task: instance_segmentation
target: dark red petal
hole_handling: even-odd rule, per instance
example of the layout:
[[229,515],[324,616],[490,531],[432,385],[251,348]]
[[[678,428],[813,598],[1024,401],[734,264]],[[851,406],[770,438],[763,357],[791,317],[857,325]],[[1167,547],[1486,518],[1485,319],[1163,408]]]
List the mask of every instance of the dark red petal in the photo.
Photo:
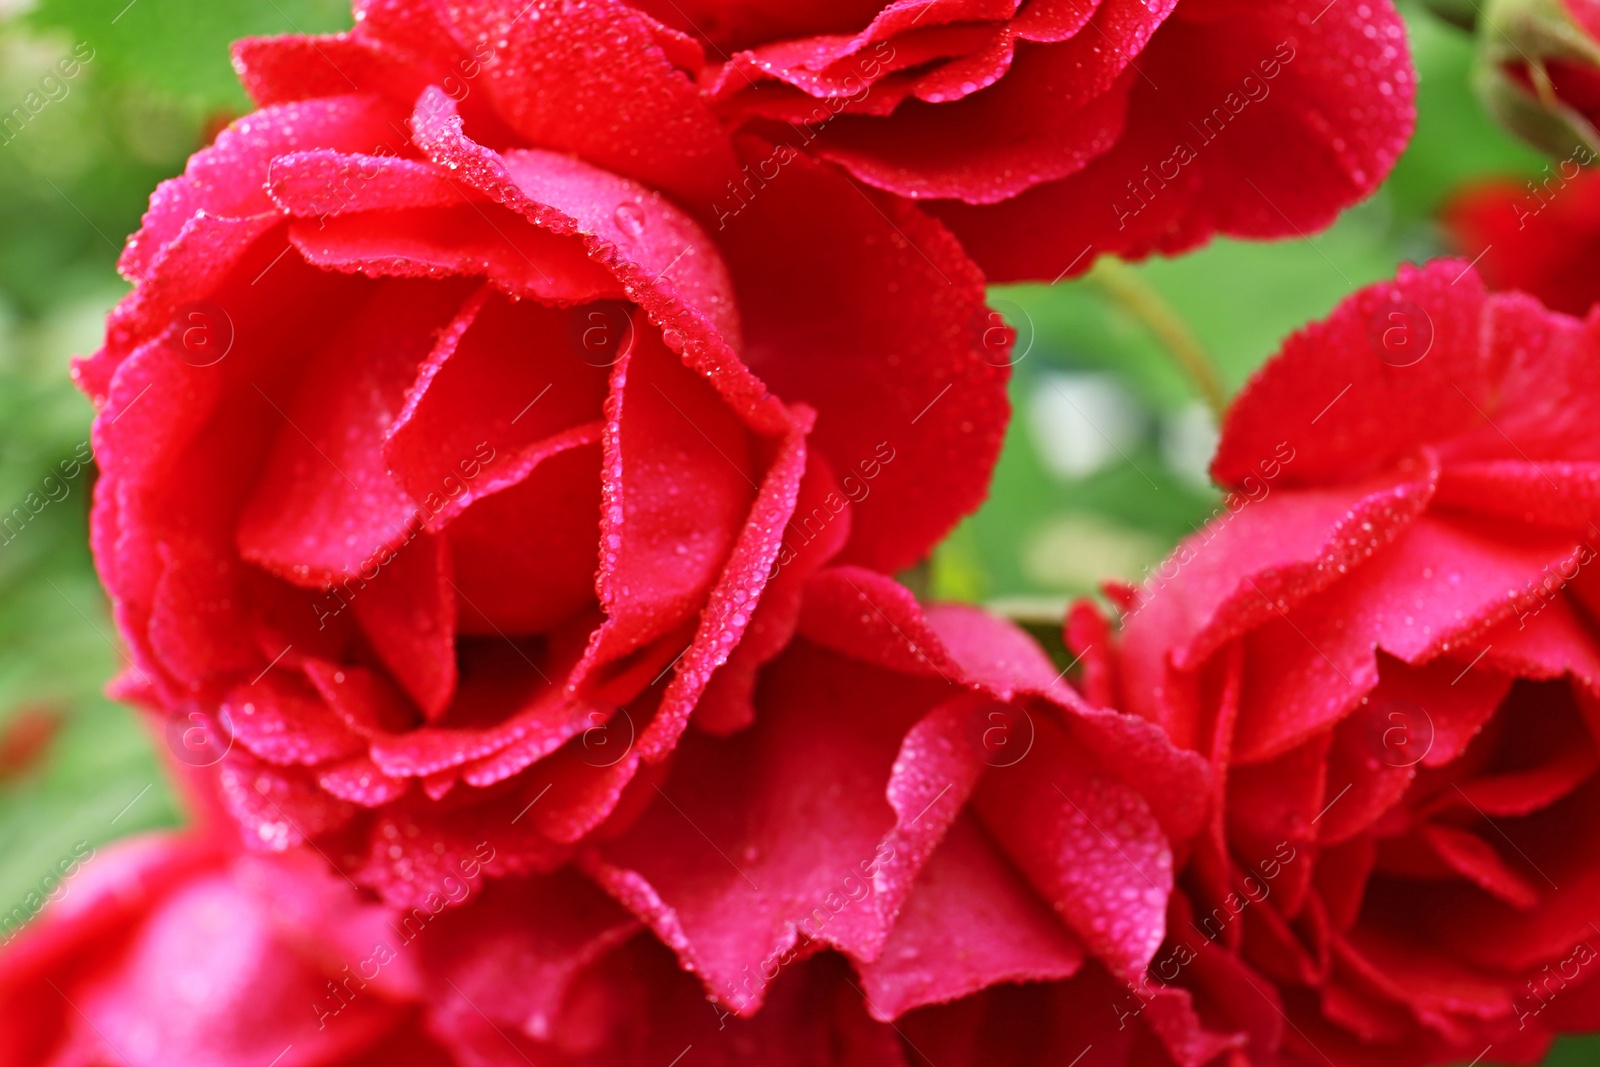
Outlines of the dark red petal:
[[426,777],[457,768],[525,740],[536,741],[546,755],[591,724],[592,706],[571,701],[562,682],[581,648],[581,631],[573,633],[546,653],[500,638],[480,638],[461,651],[461,685],[444,721],[430,726],[374,739],[371,756],[385,773],[396,777]]
[[577,244],[537,229],[496,205],[469,203],[469,191],[462,190],[455,205],[388,212],[366,212],[299,221],[290,225],[290,240],[312,265],[341,272],[396,278],[484,277],[512,297],[567,305],[617,295],[613,281],[585,260]]
[[714,388],[666,349],[656,331],[643,331],[613,368],[604,444],[598,592],[607,620],[596,634],[575,682],[684,625],[698,613],[729,559],[753,503],[761,497],[758,442]]
[[658,193],[569,157],[544,151],[520,150],[501,155],[467,138],[452,101],[430,88],[411,119],[419,143],[434,161],[460,174],[462,179],[543,228],[581,235],[591,258],[609,270],[691,366],[712,381],[735,409],[753,425],[775,436],[784,433],[791,421],[782,405],[738,358],[739,316],[724,260],[697,224]]
[[1337,939],[1334,944],[1338,958],[1389,999],[1409,1007],[1421,1020],[1444,1032],[1443,1036],[1465,1038],[1464,1028],[1451,1017],[1509,1018],[1512,994],[1502,977],[1478,970],[1432,948],[1413,931],[1391,932],[1360,928],[1349,939]]
[[[441,528],[476,499],[524,480],[534,466],[524,461],[552,454],[547,446],[556,435],[600,420],[607,386],[607,369],[587,363],[576,331],[590,327],[586,313],[550,307],[530,301],[515,302],[482,291],[464,306],[426,358],[384,445],[385,460],[412,497],[423,504],[431,527]],[[616,305],[601,305],[604,328],[632,331],[632,320]]]
[[[916,562],[984,498],[1009,413],[1005,390],[1012,334],[984,305],[983,279],[945,229],[911,206],[852,186],[848,177],[801,156],[750,195],[719,200],[719,242],[737,282],[749,364],[786,400],[805,402],[819,412],[813,439],[853,503],[854,531],[844,559],[893,573]],[[743,158],[760,162],[772,149],[747,143]],[[916,350],[916,360],[896,354]]]
[[381,445],[436,332],[449,322],[465,295],[461,286],[391,282],[383,286],[328,340],[321,365],[290,395],[272,396],[260,390],[259,403],[277,412],[282,420],[269,459],[239,521],[238,540],[241,555],[294,583],[314,587],[376,569],[375,560],[408,539],[416,507],[388,472]]
[[724,665],[715,672],[694,708],[693,721],[700,728],[720,734],[746,728],[755,721],[754,691],[761,667],[772,660],[788,645],[798,624],[806,582],[841,550],[848,539],[852,520],[851,508],[826,464],[815,452],[808,451],[792,517],[780,530],[781,541],[769,569],[769,582],[750,618],[745,634]]
[[1429,514],[1416,519],[1395,542],[1375,554],[1368,563],[1287,616],[1261,626],[1247,638],[1251,667],[1247,674],[1237,740],[1239,761],[1260,759],[1282,751],[1346,714],[1376,682],[1375,647],[1417,665],[1455,648],[1477,649],[1484,633],[1514,615],[1531,581],[1574,555],[1569,537],[1486,523],[1474,523]]
[[[910,198],[941,198],[990,205],[1076,173],[1113,146],[1122,132],[1132,74],[1120,77],[1175,6],[1175,1],[1104,0],[1092,14],[1092,26],[1060,42],[1020,51],[997,83],[967,96],[958,83],[952,95],[930,84],[918,89],[923,99],[902,103],[888,119],[841,117],[826,128],[820,151],[870,184]],[[1003,46],[970,71],[979,81],[994,77],[994,66],[1004,66],[1007,48]],[[1036,21],[1037,36],[1059,37]]]
[[489,635],[548,633],[594,605],[601,488],[600,425],[592,424],[553,440],[553,446],[519,482],[473,503],[449,527],[446,534],[455,562],[455,594],[458,598],[462,632]]
[[1093,601],[1086,598],[1072,602],[1063,625],[1063,644],[1076,658],[1081,666],[1076,685],[1090,703],[1099,707],[1118,706],[1121,682],[1118,674],[1111,628],[1104,611]]
[[1378,0],[1365,10],[1323,7],[1317,0],[1274,0],[1249,7],[1184,4],[1161,27],[1124,77],[1133,89],[1123,136],[1118,146],[1074,176],[1035,187],[1002,204],[974,207],[946,201],[935,210],[955,228],[973,255],[996,280],[1049,280],[1089,268],[1098,253],[1133,258],[1186,251],[1219,234],[1253,238],[1302,235],[1325,227],[1344,208],[1373,192],[1394,164],[1413,130],[1415,82],[1400,17],[1388,0]]
[[1416,776],[1417,766],[1426,754],[1425,746],[1432,740],[1424,713],[1408,704],[1400,704],[1394,695],[1395,687],[1384,685],[1392,672],[1387,661],[1380,668],[1380,684],[1362,706],[1335,726],[1333,743],[1327,755],[1329,792],[1337,795],[1318,820],[1317,840],[1326,846],[1342,843],[1367,829],[1400,802]]
[[157,556],[163,566],[151,606],[147,630],[151,648],[166,671],[195,691],[243,671],[265,669],[262,655],[253,642],[237,609],[240,571],[237,560],[199,538],[174,539],[157,545]]
[[1485,661],[1470,663],[1476,652],[1469,648],[1419,667],[1385,657],[1380,662],[1380,685],[1368,699],[1377,716],[1375,741],[1383,750],[1376,757],[1386,763],[1440,767],[1456,759],[1490,719],[1511,687],[1514,675],[1494,669]]
[[497,1021],[535,1041],[551,1041],[558,1036],[570,987],[590,964],[635,933],[637,924],[601,892],[573,872],[567,871],[550,876],[500,881],[485,885],[470,907],[446,911],[418,947],[436,992],[431,999],[431,1028],[450,1034]]
[[[247,38],[235,42],[232,48],[234,66],[247,93],[262,108],[294,101],[356,93],[380,93],[396,109],[408,107],[431,79],[428,67],[400,49],[361,33]],[[384,136],[402,150],[407,140],[390,130]]]
[[[180,344],[194,319],[182,314],[185,305],[199,296],[210,296],[228,280],[228,276],[254,255],[257,244],[266,244],[282,219],[275,211],[236,218],[199,214],[186,218],[170,239],[153,255],[139,284],[114,308],[106,323],[106,345],[84,370],[87,375],[104,379],[139,345],[164,332]],[[204,319],[196,325],[216,327],[217,323]]]
[[[619,0],[593,0],[582,5],[541,6],[531,18],[525,1],[493,0],[485,4],[448,7],[450,31],[464,50],[493,57],[482,64],[481,83],[500,117],[526,142],[574,156],[697,203],[709,198],[733,165],[726,136],[687,76],[669,62],[651,21]],[[551,56],[568,56],[572,62],[551,63]]]
[[1258,501],[1234,495],[1225,514],[1185,541],[1146,582],[1125,623],[1124,647],[1132,670],[1158,669],[1164,655],[1179,669],[1193,669],[1224,645],[1334,584],[1401,533],[1432,501],[1437,471],[1420,465],[1354,485],[1272,493],[1269,483],[1253,482]]
[[1578,169],[1575,159],[1567,159],[1537,185],[1499,178],[1470,184],[1452,195],[1441,213],[1455,252],[1469,259],[1477,257],[1477,269],[1493,288],[1517,290],[1532,294],[1549,308],[1582,317],[1600,296],[1600,286],[1583,265],[1591,261],[1600,240],[1600,181],[1593,172]]
[[1530,523],[1565,529],[1594,529],[1594,522],[1600,518],[1600,462],[1547,461],[1535,464],[1520,458],[1455,464],[1442,471],[1438,498],[1439,504]]
[[1490,894],[1514,907],[1527,909],[1536,906],[1543,896],[1535,883],[1506,863],[1493,845],[1475,833],[1446,825],[1432,823],[1422,827],[1420,831],[1425,841],[1448,866]]
[[[1086,705],[1064,682],[1040,646],[1017,626],[997,616],[966,605],[939,605],[927,609],[927,623],[963,670],[967,680],[1016,705],[983,734],[987,761],[1003,766],[1025,757],[1023,748],[1033,742],[1033,716],[1057,715],[1077,743],[1100,758],[1104,768],[1143,795],[1173,840],[1183,841],[1197,832],[1208,814],[1204,803],[1196,801],[1210,789],[1205,761],[1196,753],[1179,750],[1158,726],[1130,715]],[[1031,693],[1047,699],[1055,708],[1025,699]]]
[[808,582],[798,632],[808,640],[841,655],[917,677],[937,678],[948,686],[958,685],[966,676],[928,622],[913,594],[889,577],[859,567],[841,566],[822,570]]
[[[1527,599],[1518,604],[1517,618],[1506,622],[1484,635],[1484,647],[1488,649],[1482,664],[1490,668],[1524,678],[1547,679],[1571,675],[1592,693],[1600,692],[1600,654],[1589,628],[1586,598],[1555,597],[1549,600]],[[1536,581],[1541,588],[1546,577],[1542,575]],[[1570,568],[1570,560],[1555,566]]]
[[[260,637],[249,616],[229,606],[250,601],[251,576],[238,566],[233,534],[242,500],[255,483],[239,475],[240,462],[258,463],[282,419],[249,384],[253,380],[275,391],[306,351],[280,329],[279,302],[289,299],[334,323],[340,317],[328,301],[360,299],[339,282],[325,290],[306,289],[310,276],[298,259],[272,268],[271,243],[257,242],[243,268],[215,296],[229,307],[236,328],[226,357],[219,362],[208,351],[200,366],[176,324],[158,340],[142,345],[118,365],[94,434],[95,458],[104,475],[96,487],[92,540],[119,621],[147,683],[172,702],[184,699],[197,681],[206,687],[206,700],[219,701],[236,678],[215,677],[211,671],[234,658]],[[177,567],[162,594],[162,625],[176,638],[167,652],[197,658],[174,679],[154,655],[149,632],[160,582],[170,563]],[[258,650],[259,665],[244,668],[252,678],[284,650],[278,645]]]
[[[675,671],[651,724],[640,737],[640,755],[651,761],[663,758],[684,730],[714,672],[727,663],[749,627],[772,575],[772,570],[780,554],[783,532],[795,508],[807,463],[806,435],[811,427],[811,412],[803,407],[795,412],[795,427],[780,444],[721,574],[707,597],[691,644],[676,662]],[[756,648],[750,655],[758,659],[762,652]]]
[[[623,805],[625,793],[629,799],[642,796],[647,804],[657,796],[650,784],[664,777],[665,767],[642,767],[637,755],[627,751],[618,759],[609,747],[615,744],[624,745],[638,731],[631,711],[624,709],[608,720],[600,713],[590,713],[590,729],[538,764],[521,793],[528,807],[524,819],[544,836],[560,844],[576,844],[601,825]],[[492,781],[503,777],[497,758],[491,757],[467,768],[464,775],[469,782]]]
[[444,714],[456,691],[457,674],[456,635],[457,606],[449,548],[442,538],[424,533],[376,561],[381,568],[373,580],[365,581],[352,600],[352,610],[375,654],[430,721]]
[[1083,40],[1079,43],[1043,47],[1020,54],[1002,78],[982,92],[949,103],[934,89],[935,101],[907,100],[889,117],[841,116],[830,124],[817,151],[869,185],[911,199],[946,199],[986,205],[1005,201],[1033,187],[1074,175],[1114,146],[1124,127],[1131,77],[1114,85],[1102,83],[1102,71],[1112,63],[1089,64],[1094,52],[1113,58],[1113,50]]
[[[1298,914],[1313,880],[1318,826],[1328,811],[1343,802],[1346,782],[1330,783],[1328,754],[1333,734],[1326,731],[1266,762],[1234,766],[1228,776],[1224,813],[1232,858],[1248,871],[1277,870],[1280,876],[1272,887],[1275,913],[1290,918]],[[1237,903],[1240,874],[1234,874],[1221,901],[1226,910],[1214,911],[1226,928],[1238,906],[1225,907],[1229,892]],[[1236,943],[1241,931],[1228,928],[1229,943]]]

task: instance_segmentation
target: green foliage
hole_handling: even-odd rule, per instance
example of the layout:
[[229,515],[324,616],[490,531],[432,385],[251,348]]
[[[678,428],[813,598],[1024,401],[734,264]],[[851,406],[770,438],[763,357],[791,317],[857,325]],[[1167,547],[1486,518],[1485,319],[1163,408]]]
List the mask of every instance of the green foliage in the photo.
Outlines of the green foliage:
[[111,78],[158,91],[193,108],[207,112],[222,110],[243,111],[248,105],[229,63],[229,43],[242,37],[335,32],[350,27],[349,4],[340,0],[143,0],[41,0],[32,20],[37,26],[65,31],[75,41],[88,41]]
[[82,842],[93,847],[128,833],[177,821],[172,796],[158,769],[142,726],[130,712],[99,695],[102,684],[117,670],[121,656],[86,546],[85,528],[93,465],[81,462],[92,454],[87,434],[90,409],[66,379],[64,352],[92,340],[107,300],[71,302],[37,322],[8,322],[0,332],[0,581],[0,736],[16,741],[22,723],[31,723],[46,733],[55,724],[46,759],[36,764],[0,768],[0,916],[29,905],[28,895]]

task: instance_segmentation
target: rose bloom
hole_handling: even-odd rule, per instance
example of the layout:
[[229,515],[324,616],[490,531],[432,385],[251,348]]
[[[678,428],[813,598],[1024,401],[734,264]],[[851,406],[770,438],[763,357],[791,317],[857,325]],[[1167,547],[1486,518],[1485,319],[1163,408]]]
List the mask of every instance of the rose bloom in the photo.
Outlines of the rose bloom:
[[[783,647],[801,583],[829,556],[890,572],[915,563],[982,495],[1004,431],[1010,331],[984,308],[981,277],[943,227],[904,203],[861,193],[825,164],[805,160],[716,240],[677,203],[734,165],[734,151],[666,50],[673,39],[640,15],[604,5],[468,5],[440,22],[429,5],[369,3],[349,35],[244,42],[236,61],[262,109],[237,122],[160,189],[121,263],[135,288],[109,317],[105,347],[76,370],[98,407],[92,547],[134,662],[117,690],[172,717],[171,741],[190,763],[215,763],[226,802],[251,842],[274,850],[312,839],[357,880],[406,901],[435,869],[452,870],[496,826],[494,874],[555,865],[610,814],[637,771],[668,756],[698,704],[741,715],[756,667]],[[548,62],[603,39],[606,63]]]
[[1600,175],[1582,168],[1596,159],[1593,152],[1580,145],[1569,158],[1551,164],[1534,180],[1493,179],[1473,184],[1454,195],[1443,211],[1443,218],[1454,250],[1469,260],[1479,256],[1476,268],[1490,287],[1528,292],[1552,309],[1582,316],[1600,296],[1600,277],[1591,267],[1600,251]]
[[[836,567],[808,580],[792,644],[758,672],[753,725],[730,715],[687,734],[633,818],[580,848],[577,863],[546,873],[481,879],[509,831],[497,826],[451,869],[431,869],[409,903],[383,903],[305,847],[274,856],[239,854],[197,831],[121,844],[92,857],[65,883],[66,893],[0,957],[0,1004],[17,1023],[0,1036],[0,1064],[191,1063],[226,1067],[382,1063],[660,1067],[691,1047],[702,1064],[915,1065],[928,1048],[955,1066],[1084,1062],[1192,1067],[1241,1053],[1261,1024],[1243,995],[1251,972],[1219,947],[1162,945],[1189,908],[1173,888],[1174,846],[1201,829],[1210,792],[1205,761],[1172,745],[1154,724],[1085,702],[1036,645],[1012,625],[966,606],[920,610],[908,591],[867,568]],[[218,807],[215,779],[196,774],[205,813]]]
[[[1600,670],[1593,626],[1600,458],[1600,341],[1595,323],[1551,312],[1523,294],[1490,294],[1465,262],[1439,261],[1362,291],[1291,339],[1246,388],[1227,417],[1212,474],[1230,493],[1217,517],[1139,587],[1118,592],[1130,613],[1118,653],[1095,666],[1105,699],[1160,725],[1177,744],[1206,756],[1213,768],[1214,813],[1178,880],[1194,909],[1190,927],[1171,931],[1225,947],[1259,975],[1254,994],[1284,1016],[1281,1053],[1294,1062],[1354,1064],[1537,1062],[1554,1035],[1600,1024],[1596,917],[1600,915],[1600,785],[1596,741]],[[1094,619],[1080,616],[1075,645],[1097,644]]]
[[725,120],[774,144],[717,194],[716,215],[731,224],[799,152],[828,158],[866,185],[930,203],[994,280],[1051,280],[1086,269],[1104,252],[1130,258],[1187,251],[1217,234],[1251,238],[1290,236],[1319,228],[1379,186],[1414,128],[1414,78],[1401,20],[1389,0],[1330,5],[1324,0],[1111,0],[1087,3],[1005,0],[842,0],[804,5],[767,0],[638,0],[638,5],[693,40],[706,57],[698,82]]

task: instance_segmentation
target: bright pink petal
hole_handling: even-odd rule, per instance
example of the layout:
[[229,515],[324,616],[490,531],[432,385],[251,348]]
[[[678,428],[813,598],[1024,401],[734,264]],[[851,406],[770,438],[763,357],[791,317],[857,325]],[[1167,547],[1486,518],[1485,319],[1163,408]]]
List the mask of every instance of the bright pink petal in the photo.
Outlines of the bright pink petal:
[[754,975],[813,940],[832,944],[863,958],[876,957],[891,919],[920,866],[982,769],[964,738],[970,705],[943,706],[918,724],[929,706],[944,695],[938,683],[916,683],[798,645],[766,672],[772,695],[763,701],[753,729],[726,739],[686,736],[656,800],[626,835],[603,848],[597,870],[601,883],[652,926],[719,999],[742,1012],[754,1011],[765,995],[767,980]]
[[1593,461],[1600,449],[1600,366],[1593,357],[1597,341],[1593,328],[1547,312],[1524,296],[1485,294],[1481,280],[1463,264],[1440,260],[1425,267],[1402,267],[1396,281],[1372,286],[1341,305],[1325,322],[1313,324],[1292,338],[1241,395],[1230,412],[1213,470],[1224,484],[1240,485],[1260,458],[1270,455],[1287,423],[1316,424],[1294,440],[1296,459],[1284,469],[1283,481],[1302,484],[1341,481],[1389,466],[1427,444],[1437,451],[1446,470],[1463,463],[1481,475],[1485,462]]
[[1146,803],[1135,790],[1101,773],[1091,758],[1073,751],[1066,734],[1051,724],[1040,723],[1033,751],[1016,765],[990,770],[977,796],[977,808],[989,833],[1084,945],[1114,973],[1130,980],[1145,970],[1165,936],[1165,915],[1175,873],[1170,846]]
[[[145,280],[156,258],[198,212],[233,219],[273,212],[275,208],[264,187],[273,158],[306,146],[349,152],[369,152],[398,137],[388,123],[397,117],[394,109],[368,97],[346,95],[278,107],[268,107],[244,117],[220,134],[212,145],[191,157],[183,176],[164,182],[153,195],[140,232],[130,238],[119,267],[128,277]],[[349,93],[348,84],[340,92]]]
[[310,685],[283,672],[269,672],[256,683],[235,688],[221,709],[230,717],[234,739],[257,756],[271,763],[316,765],[348,756],[361,750],[360,740],[333,715]]
[[1482,634],[1514,615],[1530,581],[1575,554],[1569,538],[1427,515],[1413,522],[1398,539],[1341,582],[1303,604],[1300,609],[1261,626],[1246,638],[1252,670],[1247,671],[1237,742],[1237,759],[1248,761],[1277,754],[1346,714],[1377,681],[1376,646],[1415,665],[1456,647],[1477,648]]
[[917,1007],[954,1000],[1002,982],[1066,980],[1083,965],[1083,951],[1031,887],[1022,880],[970,817],[955,822],[946,838],[921,872],[878,959],[859,968],[870,1011],[879,1019],[894,1019]]

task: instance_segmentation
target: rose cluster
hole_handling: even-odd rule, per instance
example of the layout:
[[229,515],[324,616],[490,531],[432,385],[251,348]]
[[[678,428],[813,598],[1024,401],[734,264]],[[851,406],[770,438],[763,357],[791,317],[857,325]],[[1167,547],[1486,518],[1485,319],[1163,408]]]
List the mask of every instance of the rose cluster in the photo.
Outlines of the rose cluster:
[[922,603],[897,579],[983,500],[1007,425],[1012,333],[985,303],[986,280],[1058,281],[1107,256],[1175,255],[1218,235],[1264,239],[1316,230],[1378,186],[1411,135],[1415,74],[1390,0],[829,0],[358,0],[351,32],[241,41],[234,64],[257,105],[158,189],[120,264],[132,287],[76,376],[98,407],[92,548],[131,660],[113,690],[149,710],[193,803],[195,827],[108,848],[0,960],[0,1064],[1018,1064],[1419,1063],[1532,1055],[1593,1016],[1594,848],[1600,684],[1591,562],[1600,544],[1600,325],[1486,290],[1466,264],[1438,263],[1362,293],[1288,344],[1229,413],[1214,472],[1228,504],[1145,587],[1111,589],[1122,624],[1083,604],[1065,622],[1066,669],[1017,626],[973,607]]

